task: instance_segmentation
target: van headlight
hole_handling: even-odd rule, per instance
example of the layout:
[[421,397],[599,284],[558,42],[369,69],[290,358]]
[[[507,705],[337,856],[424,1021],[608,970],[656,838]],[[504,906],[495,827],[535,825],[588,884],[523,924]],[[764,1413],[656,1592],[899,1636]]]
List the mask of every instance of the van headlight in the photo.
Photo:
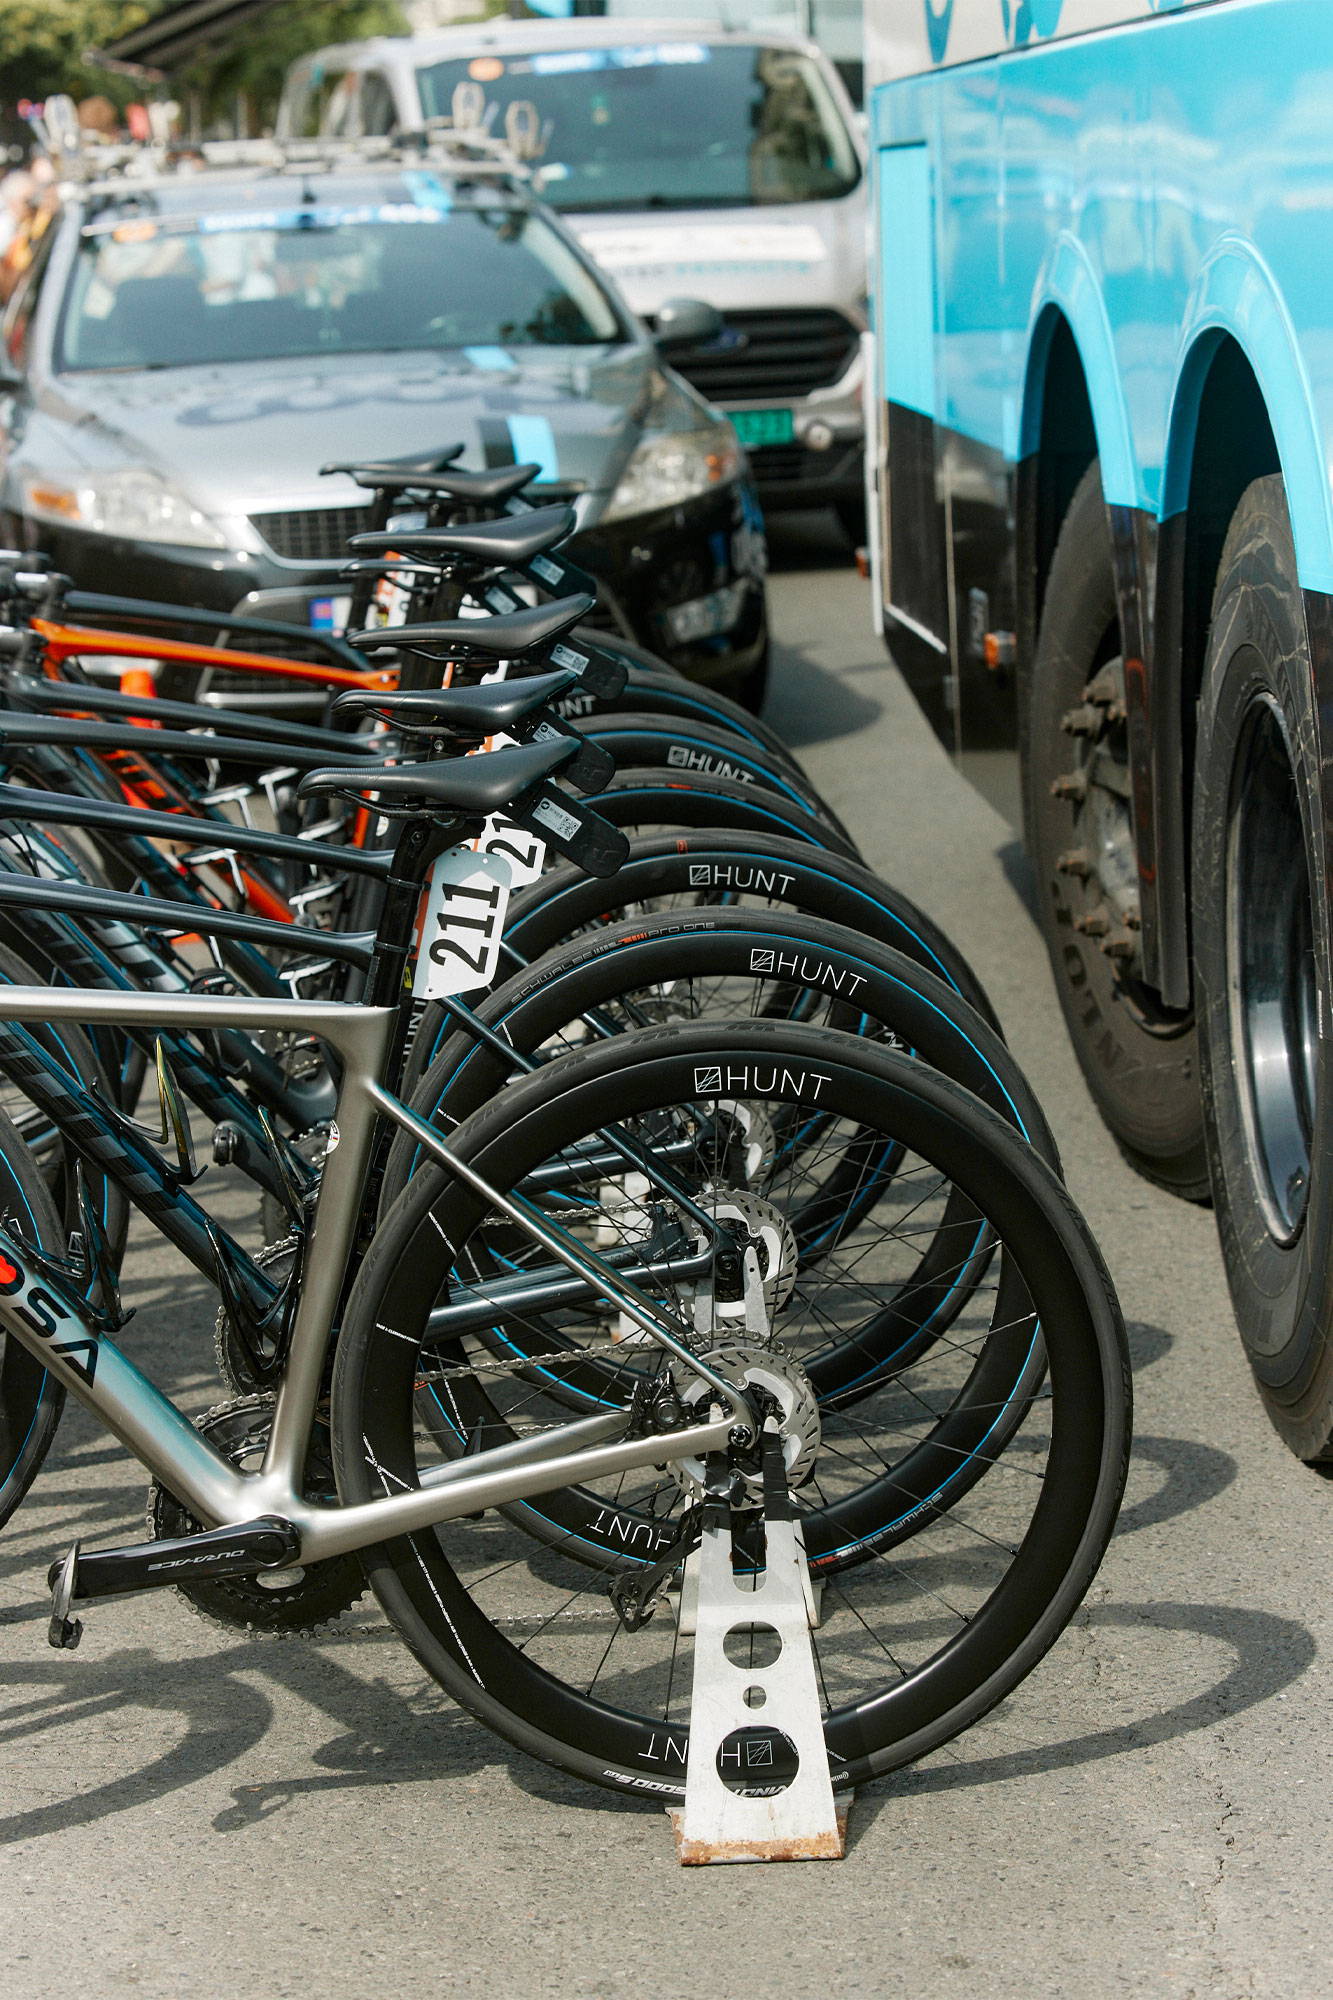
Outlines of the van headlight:
[[731,423],[722,420],[688,431],[648,434],[636,446],[601,518],[605,523],[681,504],[736,477],[744,463],[741,447]]
[[29,475],[24,482],[25,512],[35,519],[131,540],[188,547],[222,549],[230,544],[219,526],[179,490],[147,467],[61,478]]

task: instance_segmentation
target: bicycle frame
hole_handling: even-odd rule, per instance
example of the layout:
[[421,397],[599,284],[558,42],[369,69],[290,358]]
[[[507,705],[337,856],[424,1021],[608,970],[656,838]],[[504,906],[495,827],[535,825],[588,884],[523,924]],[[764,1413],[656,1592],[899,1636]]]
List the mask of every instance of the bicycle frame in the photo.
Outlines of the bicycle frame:
[[[18,1022],[74,1022],[170,1030],[276,1030],[320,1037],[337,1051],[343,1066],[333,1145],[325,1162],[305,1270],[264,1461],[258,1473],[239,1472],[97,1326],[93,1312],[19,1238],[0,1227],[0,1323],[90,1410],[206,1527],[240,1528],[275,1515],[294,1529],[300,1546],[292,1564],[314,1562],[575,1483],[716,1451],[754,1436],[754,1417],[742,1394],[690,1351],[689,1330],[604,1259],[589,1251],[520,1195],[503,1195],[452,1153],[437,1132],[379,1084],[398,1018],[395,1008],[10,986],[0,996],[3,1017]],[[609,1442],[627,1421],[625,1409],[595,1415],[429,1470],[418,1489],[333,1508],[306,1500],[301,1487],[333,1327],[356,1234],[363,1187],[381,1114],[413,1133],[420,1145],[586,1284],[708,1384],[714,1393],[708,1421],[678,1430]]]

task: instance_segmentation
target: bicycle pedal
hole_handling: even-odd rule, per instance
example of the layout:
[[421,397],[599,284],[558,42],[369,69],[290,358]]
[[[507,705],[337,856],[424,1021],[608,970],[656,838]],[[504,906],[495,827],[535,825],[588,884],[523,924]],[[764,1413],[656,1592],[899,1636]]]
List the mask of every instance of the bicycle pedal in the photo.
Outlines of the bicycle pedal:
[[80,1543],[76,1540],[66,1556],[53,1572],[52,1589],[52,1609],[48,1629],[48,1644],[55,1649],[70,1650],[77,1648],[83,1635],[83,1620],[69,1615],[76,1582],[80,1548]]

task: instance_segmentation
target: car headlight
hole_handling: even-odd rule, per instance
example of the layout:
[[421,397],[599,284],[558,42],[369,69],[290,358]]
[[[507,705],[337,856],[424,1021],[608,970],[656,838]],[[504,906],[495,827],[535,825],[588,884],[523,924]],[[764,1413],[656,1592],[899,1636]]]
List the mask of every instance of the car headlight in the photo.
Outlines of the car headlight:
[[729,422],[720,421],[689,431],[657,433],[644,437],[634,450],[601,519],[606,522],[681,504],[735,477],[742,466],[742,452],[736,435]]
[[179,490],[146,467],[57,479],[31,475],[25,481],[25,510],[31,518],[131,540],[209,549],[227,548],[229,542],[219,527]]

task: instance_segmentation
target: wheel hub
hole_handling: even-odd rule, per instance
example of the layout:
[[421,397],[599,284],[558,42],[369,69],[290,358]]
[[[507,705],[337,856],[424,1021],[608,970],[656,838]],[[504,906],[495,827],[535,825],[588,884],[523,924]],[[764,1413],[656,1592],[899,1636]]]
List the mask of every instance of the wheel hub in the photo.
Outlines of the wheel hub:
[[[778,1418],[788,1485],[797,1488],[811,1476],[823,1435],[816,1397],[807,1374],[797,1361],[775,1345],[756,1347],[740,1341],[720,1344],[701,1357],[718,1373],[738,1388],[750,1390]],[[691,1414],[705,1405],[710,1393],[708,1385],[681,1368],[675,1369],[681,1401]],[[689,1457],[672,1463],[671,1472],[689,1492],[703,1492],[705,1485],[704,1461]],[[758,1470],[745,1469],[741,1474],[747,1499],[757,1506],[762,1500],[762,1477]]]
[[1075,740],[1078,750],[1074,769],[1053,781],[1052,793],[1070,802],[1078,845],[1057,857],[1056,871],[1085,883],[1086,908],[1073,919],[1075,929],[1093,938],[1124,980],[1142,980],[1141,915],[1134,830],[1123,659],[1116,658],[1103,666],[1086,686],[1082,703],[1061,717],[1061,729]]

